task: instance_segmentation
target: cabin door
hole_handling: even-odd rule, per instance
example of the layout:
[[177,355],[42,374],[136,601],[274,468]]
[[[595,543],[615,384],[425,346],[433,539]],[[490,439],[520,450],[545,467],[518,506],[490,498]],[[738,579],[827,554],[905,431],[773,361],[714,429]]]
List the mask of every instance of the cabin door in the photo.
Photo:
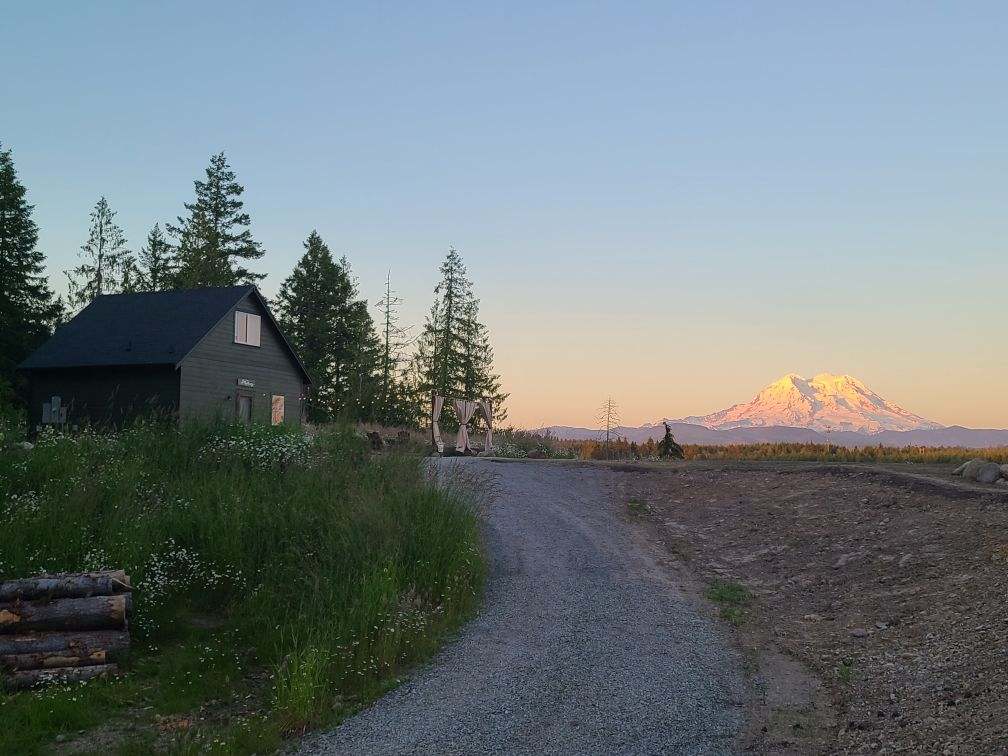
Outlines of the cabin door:
[[252,398],[250,394],[240,393],[237,396],[236,416],[238,421],[246,425],[250,425],[252,420]]

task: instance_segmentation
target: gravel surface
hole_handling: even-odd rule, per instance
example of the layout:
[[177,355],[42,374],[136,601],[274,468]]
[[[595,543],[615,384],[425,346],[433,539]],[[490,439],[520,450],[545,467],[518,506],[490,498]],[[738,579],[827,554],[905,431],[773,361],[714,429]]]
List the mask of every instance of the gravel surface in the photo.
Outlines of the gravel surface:
[[735,753],[748,701],[740,661],[708,619],[702,618],[621,520],[627,503],[612,500],[606,481],[607,471],[591,467],[460,459],[440,461],[445,466],[460,464],[496,477],[497,498],[488,506],[486,531],[490,570],[483,611],[430,663],[404,684],[333,731],[306,741],[303,752],[353,754],[462,754],[505,753],[616,754]]

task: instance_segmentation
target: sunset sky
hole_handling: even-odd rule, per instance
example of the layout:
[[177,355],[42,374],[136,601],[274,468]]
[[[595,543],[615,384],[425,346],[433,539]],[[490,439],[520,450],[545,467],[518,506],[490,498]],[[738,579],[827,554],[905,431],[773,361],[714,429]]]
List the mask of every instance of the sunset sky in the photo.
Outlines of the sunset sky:
[[348,255],[368,301],[377,301],[387,271],[404,302],[403,319],[418,328],[430,303],[438,265],[450,243],[461,249],[481,300],[515,424],[591,424],[599,404],[611,394],[629,424],[710,412],[741,401],[784,373],[848,372],[903,408],[945,424],[1008,428],[1008,7],[1005,3],[616,3],[382,4],[174,3],[164,5],[104,2],[55,6],[19,3],[5,7],[0,92],[0,138],[28,189],[55,288],[65,290],[61,271],[74,265],[96,199],[105,194],[135,250],[152,225],[180,215],[212,153],[224,150],[243,185],[254,236],[266,246],[264,293],[272,296],[300,255],[304,238],[316,227],[335,252]]

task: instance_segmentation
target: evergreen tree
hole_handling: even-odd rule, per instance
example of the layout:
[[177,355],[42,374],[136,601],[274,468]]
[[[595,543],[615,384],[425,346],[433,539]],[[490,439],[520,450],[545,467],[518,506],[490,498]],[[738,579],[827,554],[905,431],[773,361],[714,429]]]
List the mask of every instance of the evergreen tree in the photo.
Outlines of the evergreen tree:
[[114,294],[131,288],[135,279],[135,263],[132,254],[126,246],[126,239],[122,230],[115,222],[116,213],[110,207],[105,197],[101,197],[91,214],[91,223],[87,242],[83,245],[79,254],[81,265],[66,273],[69,280],[68,303],[72,311],[76,312],[85,307],[97,297],[106,294]]
[[447,256],[440,269],[442,279],[435,288],[435,298],[440,297],[440,310],[438,320],[437,336],[440,346],[436,359],[434,374],[435,385],[443,396],[458,395],[465,391],[466,373],[465,339],[468,326],[466,320],[466,306],[472,294],[472,287],[460,255],[454,247],[450,247]]
[[305,252],[290,275],[282,284],[275,303],[279,323],[313,379],[313,391],[306,404],[307,418],[315,422],[326,422],[338,419],[370,419],[373,413],[378,343],[366,302],[360,298],[346,257],[335,262],[329,249],[317,232],[313,231],[304,244]]
[[145,291],[143,284],[142,275],[135,259],[131,256],[125,263],[122,272],[120,287],[121,293],[133,293]]
[[663,421],[664,429],[664,435],[658,446],[659,457],[666,458],[684,459],[684,452],[681,446],[675,440],[670,427],[667,422]]
[[49,336],[62,311],[62,303],[56,299],[48,286],[44,270],[44,253],[37,248],[38,229],[32,218],[33,206],[26,202],[26,189],[20,182],[15,171],[11,150],[3,150],[0,144],[0,384],[15,385],[14,370],[21,361]]
[[383,297],[377,304],[381,314],[379,322],[379,379],[376,400],[376,419],[386,425],[406,425],[412,423],[413,413],[408,407],[409,401],[408,379],[404,374],[403,358],[402,354],[408,343],[407,332],[398,325],[398,307],[402,301],[391,289],[390,274],[387,274],[385,293]]
[[411,359],[405,360],[398,388],[400,403],[399,409],[401,416],[400,424],[420,427],[427,422],[431,408],[431,393],[425,379],[422,361],[415,355]]
[[[489,331],[479,318],[479,300],[471,295],[463,306],[463,338],[464,342],[463,363],[463,390],[465,396],[481,399],[490,399],[495,422],[500,423],[506,419],[507,412],[504,406],[508,394],[502,392],[500,378],[493,371],[493,350],[489,336]],[[477,416],[477,424],[481,424],[482,416]]]
[[176,240],[178,269],[174,279],[180,287],[214,286],[227,286],[258,282],[266,275],[255,273],[242,266],[243,261],[262,259],[264,251],[259,243],[253,239],[249,227],[251,218],[243,209],[243,191],[223,152],[211,157],[204,181],[196,180],[194,184],[196,195],[194,202],[184,204],[189,216],[177,218],[177,224],[167,224],[167,230]]
[[[427,317],[414,360],[419,378],[417,387],[427,412],[433,394],[447,397],[490,398],[493,404],[495,419],[499,421],[507,418],[504,406],[507,395],[500,392],[500,379],[493,371],[493,354],[487,329],[479,320],[479,304],[459,253],[452,246],[440,268],[441,280],[435,288],[435,300]],[[445,404],[448,408],[447,425],[452,425],[450,404]]]
[[176,277],[176,263],[174,249],[164,236],[157,222],[148,234],[146,243],[138,252],[137,284],[136,288],[140,291],[161,291],[172,288]]
[[[438,377],[440,373],[439,364],[442,357],[440,338],[442,330],[441,320],[443,316],[440,298],[435,294],[435,300],[426,317],[423,329],[417,341],[416,348],[409,365],[410,389],[411,398],[415,404],[414,415],[420,418],[426,417],[431,410],[434,395],[451,396],[443,384],[439,384]],[[451,430],[451,402],[446,402],[443,410],[442,429]]]

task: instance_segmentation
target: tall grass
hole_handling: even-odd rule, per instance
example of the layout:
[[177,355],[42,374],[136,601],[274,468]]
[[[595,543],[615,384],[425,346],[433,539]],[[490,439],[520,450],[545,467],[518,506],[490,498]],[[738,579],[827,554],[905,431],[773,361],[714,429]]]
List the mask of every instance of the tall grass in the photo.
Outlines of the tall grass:
[[544,433],[508,427],[495,431],[494,442],[494,452],[496,456],[519,459],[527,458],[554,459],[577,458],[577,452],[565,442],[558,440],[548,430]]
[[42,436],[32,451],[12,447],[0,453],[0,578],[43,572],[123,568],[133,577],[135,613],[130,629],[140,645],[131,666],[142,677],[146,659],[154,659],[162,707],[176,665],[193,690],[174,710],[221,695],[221,684],[205,689],[218,670],[228,685],[257,699],[256,716],[287,733],[329,721],[369,700],[394,683],[403,668],[432,653],[440,639],[475,608],[484,573],[477,516],[463,491],[436,487],[427,480],[417,456],[369,456],[365,442],[347,429],[326,429],[312,438],[295,431],[263,427],[138,425],[113,435]]

